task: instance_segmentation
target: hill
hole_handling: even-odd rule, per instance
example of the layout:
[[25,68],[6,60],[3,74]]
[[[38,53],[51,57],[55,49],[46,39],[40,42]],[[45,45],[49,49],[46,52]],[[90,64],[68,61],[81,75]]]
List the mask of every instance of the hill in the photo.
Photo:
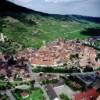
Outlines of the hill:
[[92,35],[91,34],[85,35],[87,34],[83,34],[83,32],[88,30],[91,29],[98,29],[99,32],[100,30],[100,18],[96,18],[83,16],[75,15],[52,15],[44,13],[34,11],[30,9],[25,8],[12,3],[5,0],[0,0],[0,32],[2,32],[10,39],[14,41],[15,41],[20,44],[24,47],[32,47],[39,48],[42,44],[43,41],[47,41],[46,42],[54,40],[59,38],[70,39],[83,39],[87,38]]

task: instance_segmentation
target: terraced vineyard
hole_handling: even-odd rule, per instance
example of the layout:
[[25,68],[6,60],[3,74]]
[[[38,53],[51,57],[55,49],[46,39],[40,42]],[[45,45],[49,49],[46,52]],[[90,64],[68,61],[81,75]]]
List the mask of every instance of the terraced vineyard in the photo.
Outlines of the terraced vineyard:
[[[10,39],[14,41],[18,42],[18,43],[23,45],[23,47],[33,47],[38,48],[42,45],[43,41],[47,41],[46,42],[61,38],[68,39],[84,39],[88,37],[90,36],[82,34],[80,33],[88,28],[100,28],[100,24],[93,21],[88,20],[84,18],[81,18],[76,16],[66,15],[68,16],[58,15],[51,15],[38,12],[32,11],[28,9],[18,6],[14,4],[10,4],[10,6],[12,5],[11,10],[9,7],[9,3],[6,3],[6,9],[4,12],[0,12],[0,15],[1,13],[2,17],[0,17],[0,28],[1,32],[2,32]],[[7,7],[8,5],[8,9]]]

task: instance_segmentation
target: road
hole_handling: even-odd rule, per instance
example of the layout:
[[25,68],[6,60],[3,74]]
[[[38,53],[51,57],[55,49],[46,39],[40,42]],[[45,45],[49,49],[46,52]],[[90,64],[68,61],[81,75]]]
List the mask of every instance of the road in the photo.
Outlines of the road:
[[82,75],[91,74],[95,74],[97,72],[93,71],[95,72],[87,72],[75,73],[71,73],[71,75]]
[[32,66],[29,64],[27,64],[30,75],[32,79],[32,80],[36,80],[36,74],[34,74],[32,70]]
[[31,64],[27,64],[29,71],[29,72],[33,81],[34,79],[35,81],[34,87],[38,87],[41,88],[43,92],[46,99],[46,100],[50,100],[48,95],[47,94],[47,93],[44,87],[40,85],[37,79],[38,79],[37,76],[38,78],[38,74],[37,73],[33,73]]
[[9,98],[11,100],[16,100],[12,94],[10,90],[6,90],[6,94]]
[[5,90],[0,90],[0,94],[6,94]]
[[[34,87],[38,87],[42,89],[43,92],[46,99],[46,100],[50,100],[48,95],[46,91],[44,86],[42,84],[42,87],[38,81],[38,73],[35,73],[31,70],[33,69],[31,65],[32,64],[27,64],[31,78],[33,79],[31,80],[35,80],[35,82]],[[68,74],[75,75],[82,75],[89,74],[93,74],[96,72],[82,72],[80,73],[46,73],[49,74],[53,74],[58,76],[63,75],[70,75]],[[6,94],[9,98],[11,100],[15,100],[15,99],[11,92],[13,90],[8,89],[10,90],[0,91],[1,94]]]

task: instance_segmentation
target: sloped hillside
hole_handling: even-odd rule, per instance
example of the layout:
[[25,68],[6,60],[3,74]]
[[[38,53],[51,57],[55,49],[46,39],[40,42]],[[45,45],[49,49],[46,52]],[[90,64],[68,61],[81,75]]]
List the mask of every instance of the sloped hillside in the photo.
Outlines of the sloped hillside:
[[42,45],[43,41],[47,41],[46,42],[54,40],[58,38],[71,39],[83,39],[89,37],[89,35],[81,34],[84,30],[86,30],[90,28],[92,28],[96,29],[96,28],[100,29],[100,18],[95,18],[72,15],[65,15],[67,16],[59,15],[51,15],[39,12],[36,12],[26,8],[22,7],[19,6],[4,0],[0,0],[0,32],[2,32],[10,39],[14,41],[15,41],[20,44],[24,47],[33,47],[38,48]]

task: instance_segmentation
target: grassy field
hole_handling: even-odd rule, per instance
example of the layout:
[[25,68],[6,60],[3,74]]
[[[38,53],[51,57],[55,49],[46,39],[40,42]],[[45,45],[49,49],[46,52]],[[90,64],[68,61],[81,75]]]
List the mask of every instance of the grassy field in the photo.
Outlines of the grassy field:
[[8,38],[18,42],[19,43],[26,47],[33,47],[38,48],[42,45],[43,41],[50,42],[48,41],[53,41],[53,40],[61,38],[68,39],[84,39],[88,37],[89,36],[82,35],[81,32],[82,31],[86,29],[86,28],[90,28],[94,27],[92,28],[100,27],[100,25],[92,22],[84,21],[84,23],[83,23],[76,21],[70,21],[64,20],[66,21],[60,20],[58,20],[52,17],[47,17],[31,15],[27,15],[32,17],[29,19],[35,22],[31,24],[31,25],[20,21],[20,20],[12,18],[13,17],[4,17],[3,20],[3,26],[2,31]]
[[29,96],[26,100],[30,100],[31,97],[32,99],[33,100],[44,100],[44,97],[42,91],[39,89],[35,89],[37,90],[33,90],[31,96],[30,94],[30,98]]
[[[90,36],[81,34],[82,32],[83,31],[88,29],[86,28],[99,28],[100,30],[100,23],[96,23],[99,21],[95,18],[89,17],[91,18],[86,19],[86,16],[81,18],[81,16],[77,16],[67,15],[66,16],[60,15],[51,15],[38,12],[34,11],[30,11],[29,9],[21,7],[22,6],[15,5],[6,1],[5,2],[7,3],[2,3],[0,13],[0,32],[2,32],[10,39],[20,44],[24,47],[30,47],[39,48],[43,43],[43,41],[50,42],[48,41],[53,41],[53,40],[61,38],[66,39],[84,39]],[[92,21],[95,20],[97,21]],[[2,12],[3,11],[5,12]]]
[[[29,97],[28,97],[23,100],[44,100],[44,98],[42,90],[38,88],[37,88],[33,90],[29,90],[31,91]],[[24,99],[20,96],[20,92],[14,92],[13,94],[16,99],[17,100],[22,100]]]

